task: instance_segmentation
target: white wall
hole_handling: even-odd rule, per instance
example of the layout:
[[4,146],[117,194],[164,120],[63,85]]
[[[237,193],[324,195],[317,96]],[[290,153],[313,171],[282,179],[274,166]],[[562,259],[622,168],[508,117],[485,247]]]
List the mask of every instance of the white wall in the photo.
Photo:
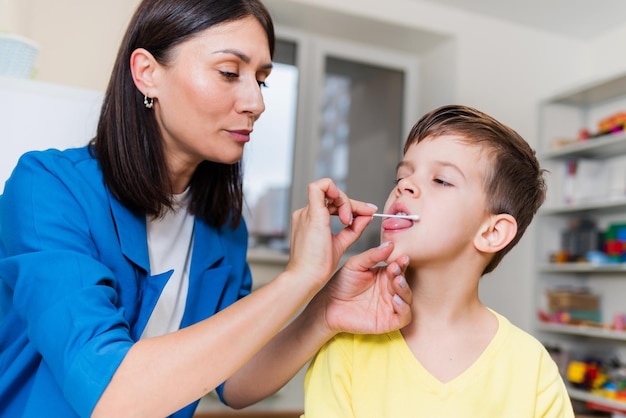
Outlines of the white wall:
[[0,30],[8,30],[31,39],[39,45],[40,51],[36,64],[37,80],[103,91],[106,87],[117,50],[127,24],[139,0],[118,0],[96,1],[70,0],[0,0]]
[[609,77],[626,72],[626,55],[624,52],[624,41],[626,38],[626,23],[623,25],[588,43],[585,48],[585,70],[586,78],[590,81],[600,78]]
[[24,0],[20,1],[16,0],[0,0],[0,31],[12,32],[19,33],[23,32],[24,26],[24,20],[26,20],[26,14],[24,11],[30,8],[30,0]]
[[[537,140],[537,104],[540,99],[554,92],[582,81],[626,70],[626,54],[621,52],[626,34],[626,25],[598,39],[585,42],[515,25],[438,5],[414,0],[267,0],[274,10],[279,25],[293,22],[324,33],[329,31],[318,23],[300,19],[313,17],[311,11],[332,13],[335,18],[357,19],[375,29],[386,27],[394,30],[382,32],[347,34],[357,39],[363,39],[403,51],[413,51],[421,59],[424,77],[420,102],[424,107],[421,112],[443,103],[454,102],[472,105],[492,115],[513,127],[535,147]],[[112,0],[105,2],[86,2],[79,0],[1,0],[5,10],[11,10],[12,19],[19,21],[20,34],[36,41],[43,47],[38,64],[40,80],[100,90],[104,89],[123,30],[138,0]],[[532,229],[498,270],[484,279],[481,294],[486,302],[522,327],[530,330],[534,315]],[[304,8],[308,13],[297,16]],[[0,29],[5,19],[0,17]]]

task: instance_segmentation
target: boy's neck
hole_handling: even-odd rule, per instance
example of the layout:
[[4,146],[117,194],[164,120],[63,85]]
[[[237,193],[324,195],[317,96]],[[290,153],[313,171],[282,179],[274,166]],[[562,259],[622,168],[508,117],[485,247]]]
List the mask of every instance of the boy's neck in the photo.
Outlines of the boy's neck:
[[444,272],[439,270],[430,270],[425,269],[415,270],[408,269],[406,277],[413,293],[412,310],[413,317],[411,325],[425,327],[433,326],[438,327],[449,327],[460,326],[475,317],[484,314],[485,307],[479,299],[478,286],[480,279],[480,274],[473,272],[469,269]]
[[429,301],[425,297],[413,302],[413,320],[405,327],[401,331],[407,345],[417,360],[434,378],[445,383],[457,377],[474,364],[496,335],[499,326],[496,316],[480,302],[477,295],[461,301],[451,294],[450,300],[437,302],[433,299]]

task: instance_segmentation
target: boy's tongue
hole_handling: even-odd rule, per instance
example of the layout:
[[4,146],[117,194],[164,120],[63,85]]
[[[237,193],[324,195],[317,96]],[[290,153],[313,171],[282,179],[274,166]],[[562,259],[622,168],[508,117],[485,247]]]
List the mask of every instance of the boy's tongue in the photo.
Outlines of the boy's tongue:
[[392,230],[409,228],[413,226],[413,221],[408,219],[394,218],[388,218],[383,221],[381,225],[383,229],[388,230]]

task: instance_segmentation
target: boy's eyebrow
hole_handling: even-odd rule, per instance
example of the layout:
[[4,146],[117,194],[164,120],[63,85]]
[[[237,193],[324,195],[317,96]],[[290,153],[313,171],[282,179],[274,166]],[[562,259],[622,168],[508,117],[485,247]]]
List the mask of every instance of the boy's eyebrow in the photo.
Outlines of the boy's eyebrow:
[[[242,52],[236,49],[228,48],[220,50],[218,50],[213,52],[213,54],[230,54],[234,55],[240,59],[242,61],[247,64],[249,64],[251,60],[249,56]],[[266,64],[265,64],[260,68],[263,69],[269,69],[273,68],[273,64],[271,62]]]
[[412,164],[410,162],[402,160],[397,164],[396,169],[397,170],[404,167],[412,167]]
[[[456,171],[465,179],[465,176],[463,172],[456,164],[446,161],[442,161],[436,160],[438,161],[434,161],[434,165],[436,165],[442,167],[449,167]],[[402,161],[398,162],[396,169],[397,170],[401,168],[406,167],[412,168],[413,164],[407,161]]]
[[462,170],[455,164],[448,161],[435,161],[435,164],[442,167],[449,167],[457,172],[461,175],[464,180],[465,176]]

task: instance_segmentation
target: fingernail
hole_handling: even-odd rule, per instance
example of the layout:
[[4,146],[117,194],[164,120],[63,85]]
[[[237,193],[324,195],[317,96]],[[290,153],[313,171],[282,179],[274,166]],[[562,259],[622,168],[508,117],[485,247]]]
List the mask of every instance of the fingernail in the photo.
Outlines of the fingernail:
[[379,245],[379,248],[385,248],[392,244],[391,243],[390,241],[386,241],[388,242],[384,242]]
[[408,286],[408,284],[404,276],[400,276],[398,283],[401,288],[407,288]]
[[404,302],[402,298],[396,294],[393,297],[394,302],[398,305],[400,306],[404,306],[405,303]]
[[377,205],[371,203],[367,203],[367,207],[368,206],[376,210],[378,210],[378,209]]
[[402,271],[400,267],[398,265],[394,265],[393,271],[394,275],[401,275]]

